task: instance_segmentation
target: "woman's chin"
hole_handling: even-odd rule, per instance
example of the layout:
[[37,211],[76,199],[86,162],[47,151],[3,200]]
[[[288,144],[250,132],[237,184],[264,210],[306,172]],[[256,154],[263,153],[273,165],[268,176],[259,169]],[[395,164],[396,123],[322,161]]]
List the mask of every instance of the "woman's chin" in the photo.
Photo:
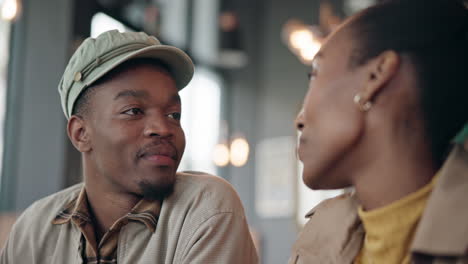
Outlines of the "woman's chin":
[[313,190],[329,190],[340,189],[349,187],[349,184],[344,183],[343,181],[338,179],[332,175],[328,173],[324,172],[320,173],[318,172],[314,173],[304,170],[303,175],[303,181],[305,185],[309,188]]

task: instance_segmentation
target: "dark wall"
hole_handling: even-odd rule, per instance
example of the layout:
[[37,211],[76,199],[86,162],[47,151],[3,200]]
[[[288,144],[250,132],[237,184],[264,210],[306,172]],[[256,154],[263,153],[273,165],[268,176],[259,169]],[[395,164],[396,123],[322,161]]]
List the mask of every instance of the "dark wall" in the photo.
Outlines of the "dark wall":
[[22,17],[14,24],[12,32],[10,62],[8,81],[7,108],[7,120],[5,126],[5,151],[2,175],[1,210],[22,210],[39,198],[59,190],[64,187],[64,154],[66,141],[65,120],[61,109],[57,87],[68,57],[72,10],[72,0],[52,0],[46,1],[24,0]]

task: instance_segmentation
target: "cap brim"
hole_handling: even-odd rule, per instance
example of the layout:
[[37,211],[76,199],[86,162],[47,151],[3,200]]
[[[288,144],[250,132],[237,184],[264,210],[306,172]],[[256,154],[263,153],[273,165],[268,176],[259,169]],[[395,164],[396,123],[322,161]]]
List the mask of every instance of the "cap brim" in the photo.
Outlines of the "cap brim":
[[91,85],[96,81],[123,63],[132,59],[139,58],[157,59],[167,64],[175,80],[177,88],[180,90],[187,86],[194,74],[194,66],[190,57],[181,50],[173,46],[160,45],[156,46],[152,46],[138,50],[138,51],[128,53],[117,60],[112,62],[108,65],[101,65],[105,67],[95,76],[89,80],[86,80],[87,87]]

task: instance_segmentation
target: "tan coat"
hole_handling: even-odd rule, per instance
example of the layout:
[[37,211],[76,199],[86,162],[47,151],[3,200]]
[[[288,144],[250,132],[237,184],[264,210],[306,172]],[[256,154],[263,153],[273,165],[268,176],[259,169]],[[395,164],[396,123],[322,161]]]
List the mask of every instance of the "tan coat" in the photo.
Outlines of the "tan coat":
[[[438,179],[416,231],[410,250],[412,254],[412,263],[419,264],[425,263],[442,264],[457,264],[468,263],[468,149],[464,149],[461,145],[457,145],[442,168]],[[319,263],[324,264],[351,264],[359,252],[364,238],[364,230],[357,213],[358,202],[353,194],[345,194],[338,197],[327,200],[318,205],[307,215],[310,219],[300,234],[293,248],[289,264]]]
[[[214,176],[178,173],[174,194],[164,200],[155,233],[151,232],[146,226],[138,222],[130,222],[123,227],[119,236],[117,259],[118,263],[127,264],[153,264],[192,263],[215,264],[223,263],[242,264],[258,263],[256,251],[250,235],[243,208],[237,193],[226,181]],[[77,227],[71,223],[60,225],[54,225],[50,223],[60,210],[72,199],[77,196],[82,186],[80,184],[36,202],[26,210],[14,225],[8,241],[0,257],[0,264],[67,264],[82,263],[79,245],[81,234]]]

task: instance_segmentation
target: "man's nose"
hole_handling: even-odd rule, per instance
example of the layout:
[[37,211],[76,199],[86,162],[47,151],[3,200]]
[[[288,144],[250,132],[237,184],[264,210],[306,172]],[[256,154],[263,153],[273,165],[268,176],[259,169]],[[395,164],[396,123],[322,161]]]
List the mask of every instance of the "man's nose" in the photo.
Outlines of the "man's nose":
[[173,135],[173,132],[168,119],[167,121],[167,117],[161,115],[161,116],[157,115],[159,116],[148,118],[144,132],[145,137],[169,137]]
[[304,112],[302,109],[299,114],[297,116],[295,121],[296,127],[299,131],[302,131],[304,127]]

